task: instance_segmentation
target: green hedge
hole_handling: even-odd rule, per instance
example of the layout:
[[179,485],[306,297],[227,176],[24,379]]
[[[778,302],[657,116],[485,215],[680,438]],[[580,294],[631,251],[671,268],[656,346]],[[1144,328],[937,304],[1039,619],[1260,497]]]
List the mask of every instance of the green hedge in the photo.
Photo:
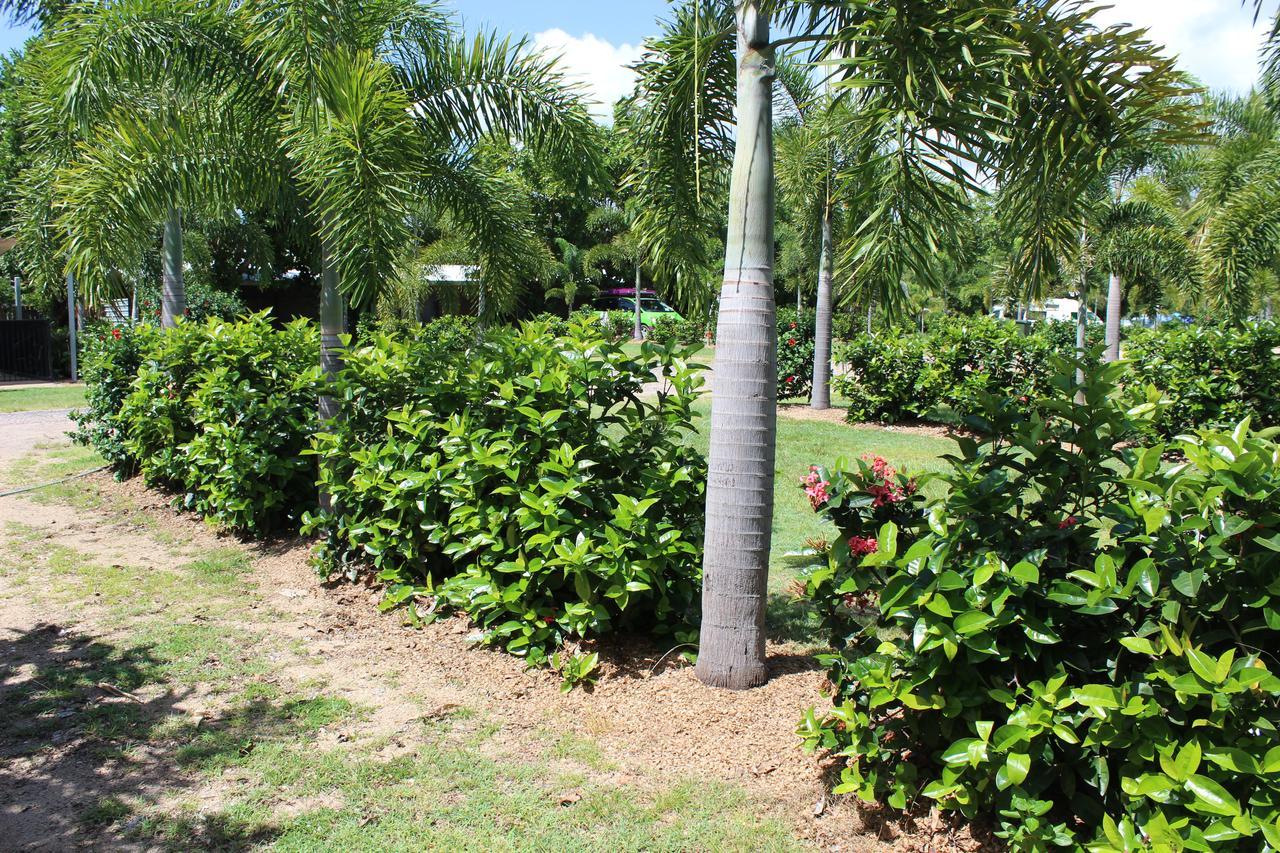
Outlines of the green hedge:
[[[837,349],[836,362],[844,367],[835,382],[836,392],[850,399],[849,421],[962,420],[982,411],[984,394],[1004,397],[1019,405],[1048,393],[1056,358],[1075,359],[1075,326],[1069,323],[1042,324],[1031,335],[1023,335],[1015,324],[984,317],[938,321],[926,334],[860,336]],[[1119,381],[1140,398],[1150,384],[1165,393],[1170,404],[1146,428],[1150,434],[1168,438],[1203,426],[1232,424],[1247,416],[1260,425],[1280,424],[1280,355],[1280,328],[1272,323],[1238,328],[1177,325],[1154,330],[1128,329],[1123,352],[1127,365]],[[1092,357],[1096,357],[1102,330],[1095,325],[1088,331]]]
[[[1274,650],[1280,646],[1280,585],[1275,577],[1280,540],[1280,454],[1275,431],[1252,432],[1248,425],[1143,447],[1139,413],[1115,387],[1125,369],[1116,364],[1099,370],[1084,391],[1090,405],[1079,408],[1070,376],[1056,378],[1050,395],[1027,412],[995,402],[985,413],[988,439],[959,441],[953,467],[928,507],[897,473],[817,469],[815,507],[839,525],[841,537],[805,582],[830,628],[834,652],[824,657],[835,692],[831,711],[804,715],[799,731],[805,742],[843,757],[838,790],[902,809],[924,797],[969,816],[987,815],[1012,849],[1280,849],[1280,682]],[[1186,460],[1175,467],[1162,461],[1171,450]]]
[[1130,366],[1127,382],[1153,385],[1164,392],[1170,403],[1155,426],[1160,434],[1170,437],[1208,425],[1230,425],[1250,416],[1256,425],[1280,426],[1280,326],[1270,323],[1240,327],[1169,325],[1154,330],[1134,329],[1128,332],[1124,355]]
[[[373,572],[390,587],[388,606],[404,605],[414,619],[434,611],[424,601],[465,610],[484,630],[485,640],[541,664],[563,643],[625,629],[677,631],[694,623],[698,599],[705,461],[688,443],[694,429],[692,405],[702,380],[685,365],[683,349],[646,344],[640,357],[628,357],[592,317],[574,323],[566,337],[554,337],[543,322],[493,331],[471,347],[447,347],[385,338],[351,351],[337,383],[344,418],[315,440],[323,486],[332,497],[332,509],[309,517],[306,529],[326,536],[321,555],[326,571]],[[666,387],[654,398],[640,396],[656,370],[666,378]]]
[[983,393],[997,394],[1017,400],[1042,395],[1053,372],[1049,358],[1056,351],[1048,336],[1023,336],[1014,324],[981,317],[939,322],[925,333],[862,335],[836,349],[835,360],[843,368],[834,383],[836,392],[851,401],[848,416],[850,422],[875,421],[891,423],[906,419],[932,419],[953,414],[962,418],[979,410]]

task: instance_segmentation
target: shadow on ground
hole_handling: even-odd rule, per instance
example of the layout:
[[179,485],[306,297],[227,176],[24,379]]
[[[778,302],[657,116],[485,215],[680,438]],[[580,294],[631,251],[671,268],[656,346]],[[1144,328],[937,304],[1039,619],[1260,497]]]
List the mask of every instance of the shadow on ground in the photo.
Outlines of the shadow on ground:
[[180,706],[194,691],[167,682],[166,663],[148,645],[120,646],[46,622],[28,630],[0,629],[0,839],[5,850],[107,847],[114,849],[154,849],[154,841],[143,841],[141,835],[184,849],[238,849],[268,842],[277,833],[273,827],[243,827],[221,814],[170,817],[135,813],[189,790],[200,781],[200,772],[243,762],[261,744],[297,737],[300,730],[312,730],[347,710],[322,699],[278,700],[272,695],[241,695],[239,703],[207,720]]

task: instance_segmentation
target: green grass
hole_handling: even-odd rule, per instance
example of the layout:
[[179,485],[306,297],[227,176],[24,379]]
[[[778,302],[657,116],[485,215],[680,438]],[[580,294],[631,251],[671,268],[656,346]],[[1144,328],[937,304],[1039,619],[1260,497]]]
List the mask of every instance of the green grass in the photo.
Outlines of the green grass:
[[17,389],[0,389],[0,413],[76,408],[85,405],[85,390],[82,384],[64,384],[45,387]]

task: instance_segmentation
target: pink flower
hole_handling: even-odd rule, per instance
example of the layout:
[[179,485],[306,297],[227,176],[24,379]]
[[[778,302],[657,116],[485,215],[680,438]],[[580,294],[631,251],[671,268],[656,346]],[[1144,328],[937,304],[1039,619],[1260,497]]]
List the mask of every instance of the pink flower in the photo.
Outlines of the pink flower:
[[830,485],[829,481],[822,480],[816,466],[811,466],[809,475],[802,480],[802,484],[814,510],[818,509],[829,501],[830,496],[827,490]]
[[849,539],[847,544],[852,554],[859,556],[863,556],[875,552],[878,548],[878,544],[876,538],[854,536]]

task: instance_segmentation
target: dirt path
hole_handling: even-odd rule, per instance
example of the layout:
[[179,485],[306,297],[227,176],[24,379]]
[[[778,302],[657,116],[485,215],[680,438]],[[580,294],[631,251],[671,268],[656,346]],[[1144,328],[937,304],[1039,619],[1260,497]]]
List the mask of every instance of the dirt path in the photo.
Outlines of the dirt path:
[[16,484],[4,482],[5,474],[11,463],[30,452],[37,444],[62,441],[65,433],[75,425],[68,418],[69,409],[57,410],[8,413],[0,413],[0,492]]
[[[323,587],[309,565],[307,545],[295,540],[264,545],[240,543],[170,509],[166,496],[96,474],[78,485],[90,495],[77,509],[24,496],[0,499],[0,531],[25,557],[0,575],[0,649],[9,662],[0,668],[0,718],[14,696],[96,644],[120,649],[160,623],[221,630],[192,671],[163,685],[131,689],[90,681],[91,702],[71,708],[51,707],[52,736],[35,752],[14,750],[10,733],[0,730],[0,846],[57,849],[86,844],[150,850],[156,843],[131,841],[128,833],[161,814],[195,808],[208,826],[243,795],[247,776],[202,777],[175,763],[192,741],[136,739],[126,760],[99,747],[85,727],[58,729],[58,718],[120,705],[146,722],[145,731],[178,731],[184,723],[194,739],[203,719],[230,720],[236,711],[231,695],[257,683],[235,673],[254,672],[288,694],[323,685],[324,696],[364,709],[363,717],[316,731],[314,749],[373,748],[380,760],[431,749],[430,722],[451,719],[466,732],[473,715],[487,726],[478,753],[502,762],[524,761],[539,744],[553,743],[555,755],[591,755],[578,769],[590,785],[627,792],[681,784],[745,792],[757,817],[779,820],[807,844],[832,850],[945,849],[956,840],[935,820],[918,836],[903,839],[893,827],[871,832],[852,804],[824,794],[830,783],[824,763],[798,749],[794,728],[803,708],[821,703],[822,674],[813,659],[788,646],[771,646],[772,681],[764,688],[738,694],[709,690],[697,682],[690,667],[661,658],[667,650],[636,641],[604,650],[603,676],[594,690],[563,694],[551,673],[524,670],[518,659],[472,646],[470,625],[456,617],[419,629],[403,628],[395,615],[378,615],[376,590],[346,585]],[[66,425],[56,414],[0,416],[0,468],[36,443],[56,441]],[[242,554],[245,568],[240,584],[201,594],[200,577],[176,568],[205,554]],[[101,570],[69,586],[57,568],[69,552]],[[140,809],[134,818],[95,823],[84,816],[122,799]],[[344,807],[308,796],[275,803],[276,810]],[[174,588],[160,582],[173,574]]]

